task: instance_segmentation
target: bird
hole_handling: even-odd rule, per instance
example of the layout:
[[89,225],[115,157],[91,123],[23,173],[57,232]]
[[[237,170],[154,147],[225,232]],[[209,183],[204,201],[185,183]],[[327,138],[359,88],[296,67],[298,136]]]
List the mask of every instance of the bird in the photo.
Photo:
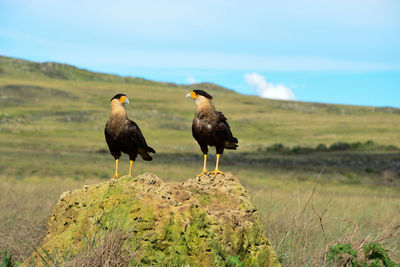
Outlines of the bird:
[[197,141],[204,156],[203,171],[198,175],[199,177],[205,174],[210,174],[206,167],[207,156],[208,152],[208,146],[216,146],[216,165],[215,170],[210,173],[215,176],[218,174],[224,174],[218,167],[220,157],[223,153],[224,149],[229,149],[236,150],[238,146],[238,139],[233,136],[229,125],[226,118],[222,112],[217,111],[211,101],[214,98],[209,94],[202,90],[194,90],[186,95],[187,98],[195,99],[196,104],[196,110],[192,125],[192,134],[195,140]]
[[126,94],[122,94],[120,93],[111,98],[111,110],[109,119],[106,124],[104,132],[106,141],[108,145],[111,154],[114,158],[116,163],[114,179],[120,178],[118,171],[118,162],[122,152],[128,154],[130,161],[129,176],[132,177],[132,165],[139,153],[144,161],[152,161],[152,158],[149,153],[157,153],[152,147],[148,146],[144,137],[138,125],[127,117],[127,113],[125,108],[125,104],[130,104]]

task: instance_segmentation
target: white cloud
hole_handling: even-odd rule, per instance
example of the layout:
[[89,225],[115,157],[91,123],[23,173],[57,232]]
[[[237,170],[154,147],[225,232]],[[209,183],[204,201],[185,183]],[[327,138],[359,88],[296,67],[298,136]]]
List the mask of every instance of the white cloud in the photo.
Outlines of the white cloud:
[[245,75],[246,81],[252,89],[255,89],[257,93],[260,97],[267,98],[285,100],[295,100],[295,96],[293,92],[287,87],[282,84],[275,85],[266,81],[265,77],[257,73],[250,73]]
[[186,81],[190,84],[192,84],[197,83],[196,79],[193,77],[190,76],[186,78]]

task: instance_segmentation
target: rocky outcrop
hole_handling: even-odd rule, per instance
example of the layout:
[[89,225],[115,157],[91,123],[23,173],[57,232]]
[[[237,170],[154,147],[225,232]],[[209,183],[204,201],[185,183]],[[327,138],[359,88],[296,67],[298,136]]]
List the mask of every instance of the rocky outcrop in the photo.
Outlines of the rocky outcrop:
[[[129,260],[121,265],[132,263],[137,265],[205,266],[279,266],[277,257],[266,237],[259,215],[248,194],[237,178],[230,174],[220,175],[216,177],[204,176],[177,183],[165,183],[153,174],[146,173],[134,178],[126,177],[88,186],[62,194],[48,222],[46,235],[40,247],[24,264],[29,265],[34,261],[36,266],[48,263],[76,263],[82,255],[91,251],[98,251],[97,257],[106,257],[108,247],[103,247],[100,253],[97,248],[107,242],[118,243],[117,250],[109,253]],[[115,239],[110,241],[110,236]]]

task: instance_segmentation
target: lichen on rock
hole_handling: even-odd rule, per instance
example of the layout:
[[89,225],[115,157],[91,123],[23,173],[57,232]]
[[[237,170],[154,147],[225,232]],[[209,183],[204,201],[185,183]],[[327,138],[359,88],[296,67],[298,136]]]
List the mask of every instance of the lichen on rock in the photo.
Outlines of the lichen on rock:
[[126,177],[93,185],[86,185],[82,188],[62,194],[48,222],[46,235],[41,245],[24,264],[31,265],[33,260],[36,266],[48,263],[66,263],[75,261],[84,253],[101,245],[108,233],[120,232],[118,241],[111,241],[119,244],[117,255],[131,255],[124,264],[129,265],[214,266],[281,266],[267,238],[258,213],[246,191],[235,176],[228,174],[215,177],[207,176],[192,178],[183,182],[165,183],[153,174],[146,173],[134,178]]

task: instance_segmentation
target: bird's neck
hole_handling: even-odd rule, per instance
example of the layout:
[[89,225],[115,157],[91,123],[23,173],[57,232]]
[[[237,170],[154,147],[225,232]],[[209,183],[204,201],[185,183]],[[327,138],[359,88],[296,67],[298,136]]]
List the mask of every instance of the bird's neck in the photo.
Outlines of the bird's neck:
[[114,101],[111,103],[111,107],[110,118],[113,119],[118,120],[122,120],[127,118],[127,114],[124,106],[120,103],[116,101]]
[[215,110],[215,109],[210,100],[206,98],[202,97],[197,99],[196,100],[196,113],[202,113]]

